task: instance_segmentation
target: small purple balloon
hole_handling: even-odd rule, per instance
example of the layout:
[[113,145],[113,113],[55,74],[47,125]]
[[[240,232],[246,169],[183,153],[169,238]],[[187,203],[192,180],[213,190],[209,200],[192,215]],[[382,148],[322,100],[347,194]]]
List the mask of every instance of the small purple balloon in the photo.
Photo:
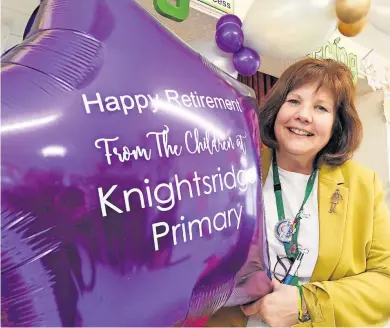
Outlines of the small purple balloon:
[[218,28],[216,32],[216,36],[215,37],[217,46],[223,51],[229,53],[234,53],[238,51],[243,45],[244,39],[244,35],[242,30],[240,26],[234,23],[225,23]]
[[242,75],[246,76],[250,76],[256,73],[258,70],[260,66],[260,57],[258,53],[252,49],[247,47],[242,47],[240,50],[233,55],[233,64],[236,70]]
[[238,16],[232,14],[228,14],[223,16],[217,21],[216,28],[217,29],[222,25],[226,23],[233,23],[239,25],[241,28],[242,26],[242,22]]

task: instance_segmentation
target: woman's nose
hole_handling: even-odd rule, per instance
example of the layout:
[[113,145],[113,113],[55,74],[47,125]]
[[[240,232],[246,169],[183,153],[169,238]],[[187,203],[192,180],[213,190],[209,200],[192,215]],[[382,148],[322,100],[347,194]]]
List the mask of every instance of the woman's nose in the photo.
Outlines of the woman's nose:
[[306,123],[311,123],[312,121],[312,108],[310,105],[306,104],[302,104],[297,111],[296,115],[296,119]]

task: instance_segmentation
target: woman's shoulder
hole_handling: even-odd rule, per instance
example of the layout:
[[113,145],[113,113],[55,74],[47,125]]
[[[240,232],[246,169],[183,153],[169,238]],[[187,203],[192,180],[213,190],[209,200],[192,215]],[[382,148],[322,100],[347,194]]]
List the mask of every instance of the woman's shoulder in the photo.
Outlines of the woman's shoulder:
[[[377,194],[383,191],[382,184],[375,171],[359,163],[352,160],[349,160],[339,166],[335,167],[325,167],[322,174],[323,184],[326,180],[330,180],[334,183],[350,190],[349,198],[352,202],[364,202],[367,204],[371,201],[373,201]],[[326,182],[328,187],[329,183]]]
[[351,184],[356,183],[365,183],[373,185],[375,178],[376,172],[373,170],[353,160],[348,160],[339,167],[346,182]]
[[346,173],[348,173],[352,172],[354,174],[358,174],[359,176],[368,177],[372,177],[375,175],[375,171],[365,166],[364,165],[353,160],[347,160],[345,163],[340,166],[341,170]]
[[359,163],[352,160],[347,160],[346,162],[338,166],[334,166],[324,165],[320,168],[321,177],[327,179],[333,180],[339,183],[345,183],[349,184],[362,183],[362,182],[367,184],[372,183],[375,179],[375,172],[367,167]]

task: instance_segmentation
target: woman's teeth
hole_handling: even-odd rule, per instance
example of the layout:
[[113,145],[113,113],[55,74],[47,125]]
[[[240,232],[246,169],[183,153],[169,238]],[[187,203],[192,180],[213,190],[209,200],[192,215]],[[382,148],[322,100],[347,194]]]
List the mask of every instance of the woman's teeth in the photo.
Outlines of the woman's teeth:
[[314,135],[310,133],[299,129],[293,128],[289,128],[289,132],[290,131],[298,135],[305,136],[312,136]]

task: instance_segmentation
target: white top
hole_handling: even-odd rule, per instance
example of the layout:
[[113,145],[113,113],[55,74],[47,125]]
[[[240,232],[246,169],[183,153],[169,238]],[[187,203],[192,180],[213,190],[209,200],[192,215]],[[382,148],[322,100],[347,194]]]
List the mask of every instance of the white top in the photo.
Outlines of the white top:
[[[303,209],[304,216],[301,220],[298,238],[298,248],[305,253],[297,273],[300,284],[307,283],[311,277],[318,257],[319,241],[318,200],[318,173],[311,193]],[[270,257],[272,278],[274,278],[274,270],[277,260],[277,256],[282,257],[286,256],[283,244],[275,237],[275,226],[278,221],[276,202],[273,186],[273,174],[271,165],[270,170],[265,182],[263,189],[267,235],[269,246],[269,253]],[[295,217],[299,210],[304,199],[305,191],[309,175],[291,172],[279,168],[280,181],[282,188],[283,205],[286,218],[291,219]],[[247,323],[247,327],[268,327],[260,320],[250,318]],[[286,275],[279,263],[276,270],[278,274]],[[283,261],[287,266],[289,262],[284,259]]]

